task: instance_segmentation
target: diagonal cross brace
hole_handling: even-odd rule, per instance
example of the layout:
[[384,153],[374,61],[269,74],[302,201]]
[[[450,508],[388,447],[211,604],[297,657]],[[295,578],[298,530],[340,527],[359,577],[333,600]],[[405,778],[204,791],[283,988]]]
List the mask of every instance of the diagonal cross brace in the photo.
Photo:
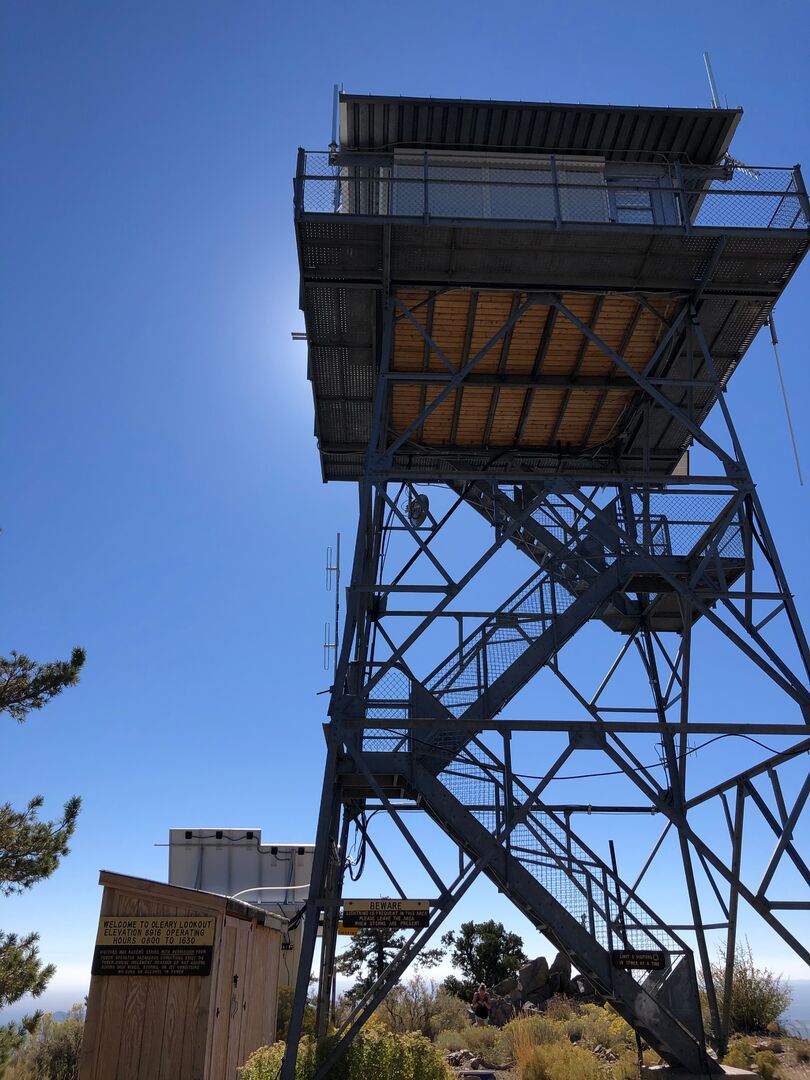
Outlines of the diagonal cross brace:
[[[739,463],[724,450],[697,424],[679,407],[668,398],[643,374],[638,372],[587,325],[559,300],[555,304],[563,315],[599,348],[638,385],[641,390],[660,405],[681,423],[697,442],[709,449],[725,466],[728,472],[737,473],[740,469]],[[659,349],[679,325],[685,312],[682,312],[659,345]]]
[[[474,370],[484,357],[512,328],[530,308],[543,301],[544,297],[532,295],[519,306],[501,327],[463,367],[457,372],[436,396],[408,426],[405,431],[397,435],[393,443],[386,448],[384,456],[389,457],[396,453],[415,431],[423,425],[426,418],[453,392],[459,387],[469,373]],[[435,345],[422,327],[416,327],[434,349]]]

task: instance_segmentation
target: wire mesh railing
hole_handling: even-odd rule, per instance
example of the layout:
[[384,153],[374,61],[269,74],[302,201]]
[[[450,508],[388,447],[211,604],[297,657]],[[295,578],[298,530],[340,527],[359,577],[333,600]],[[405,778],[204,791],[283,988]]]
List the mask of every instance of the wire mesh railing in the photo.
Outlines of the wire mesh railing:
[[[577,621],[561,622],[568,608],[617,560],[640,553],[649,557],[652,570],[656,559],[722,559],[727,567],[744,559],[744,541],[741,514],[731,506],[733,497],[727,493],[705,492],[629,492],[625,503],[617,497],[602,508],[598,518],[590,518],[573,506],[552,498],[533,514],[563,546],[554,556],[546,549],[542,567],[529,577],[497,610],[482,620],[424,680],[426,689],[452,716],[461,717],[548,631],[554,632],[549,655],[558,653],[577,629]],[[370,665],[366,677],[377,676],[366,702],[366,719],[383,723],[411,716],[410,680],[405,671],[378,661]],[[448,732],[448,749],[458,744],[458,737]]]
[[429,220],[489,220],[565,224],[611,224],[625,226],[667,226],[690,231],[694,228],[810,229],[810,206],[799,167],[752,167],[733,164],[701,172],[692,168],[684,177],[680,170],[634,176],[630,165],[625,176],[606,169],[603,162],[568,162],[561,158],[478,163],[426,155],[355,164],[328,152],[301,152],[295,186],[296,211],[305,214],[327,214]]
[[[683,944],[649,908],[590,850],[577,839],[562,819],[535,801],[530,813],[512,830],[508,844],[509,853],[606,949],[661,950],[672,956],[683,952]],[[491,833],[498,833],[504,826],[508,809],[507,788],[502,765],[483,746],[469,745],[463,755],[440,774],[439,779],[465,809]],[[519,803],[529,796],[519,781],[515,796]]]

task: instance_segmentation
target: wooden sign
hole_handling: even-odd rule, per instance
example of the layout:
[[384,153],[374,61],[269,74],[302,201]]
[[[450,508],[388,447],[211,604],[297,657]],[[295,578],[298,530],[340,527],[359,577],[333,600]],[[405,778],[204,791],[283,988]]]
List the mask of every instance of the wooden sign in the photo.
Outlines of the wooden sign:
[[613,950],[611,954],[612,962],[614,967],[626,969],[653,970],[663,970],[667,965],[667,954],[660,950]]
[[337,932],[339,936],[352,936],[356,935],[358,931],[358,927],[346,927],[341,920],[338,924]]
[[376,899],[344,900],[342,923],[346,929],[417,929],[428,925],[430,914],[430,901],[420,900],[380,898]]
[[213,950],[215,921],[214,917],[167,916],[132,917],[127,916],[101,916],[92,966],[92,975],[143,976],[206,976],[210,974]]

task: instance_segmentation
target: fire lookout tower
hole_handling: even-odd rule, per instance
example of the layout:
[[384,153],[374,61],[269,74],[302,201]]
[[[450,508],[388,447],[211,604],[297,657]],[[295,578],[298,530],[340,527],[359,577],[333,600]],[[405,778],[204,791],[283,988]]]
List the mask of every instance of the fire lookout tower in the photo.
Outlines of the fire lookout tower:
[[[725,399],[726,385],[809,247],[810,206],[799,168],[743,167],[727,153],[742,111],[342,96],[338,140],[327,152],[299,152],[293,200],[322,477],[359,486],[359,524],[326,732],[327,759],[299,977],[282,1080],[290,1080],[318,929],[322,925],[318,1031],[326,1032],[349,834],[376,857],[399,897],[405,893],[372,834],[386,816],[430,887],[430,917],[353,1010],[319,1076],[325,1077],[352,1037],[478,876],[489,877],[665,1060],[696,1074],[718,1071],[705,1039],[723,1046],[730,1015],[730,966],[724,987],[708,983],[712,1030],[704,1033],[697,983],[710,972],[706,930],[721,929],[733,958],[739,903],[745,903],[806,962],[810,956],[789,921],[810,907],[810,873],[794,838],[810,789],[803,752],[809,748],[808,645]],[[700,706],[693,670],[718,641],[786,707],[748,716]],[[592,826],[600,812],[637,814],[659,832],[632,884],[571,819]],[[663,857],[667,895],[682,895],[686,922],[664,919],[643,898]],[[425,818],[458,848],[458,866],[436,867],[419,842]],[[630,793],[630,805],[591,805],[606,771]],[[521,700],[535,718],[501,718],[501,712],[537,677]],[[555,720],[543,710],[565,693],[576,719]],[[591,662],[567,663],[576,640],[594,642]],[[662,956],[660,970],[645,970],[617,956]],[[768,853],[744,843],[751,831],[772,838]],[[606,641],[616,656],[591,678]],[[576,803],[560,779],[581,779]],[[492,596],[510,574],[519,576],[500,599]]]

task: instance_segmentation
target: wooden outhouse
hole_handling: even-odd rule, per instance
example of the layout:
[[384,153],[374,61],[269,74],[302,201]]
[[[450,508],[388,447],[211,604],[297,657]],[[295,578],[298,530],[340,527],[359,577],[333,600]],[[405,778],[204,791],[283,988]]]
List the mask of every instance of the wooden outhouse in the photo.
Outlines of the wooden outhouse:
[[263,909],[228,897],[104,871],[99,878],[104,889],[88,1004],[79,1080],[236,1080],[237,1070],[255,1049],[275,1040],[278,976],[284,922]]

